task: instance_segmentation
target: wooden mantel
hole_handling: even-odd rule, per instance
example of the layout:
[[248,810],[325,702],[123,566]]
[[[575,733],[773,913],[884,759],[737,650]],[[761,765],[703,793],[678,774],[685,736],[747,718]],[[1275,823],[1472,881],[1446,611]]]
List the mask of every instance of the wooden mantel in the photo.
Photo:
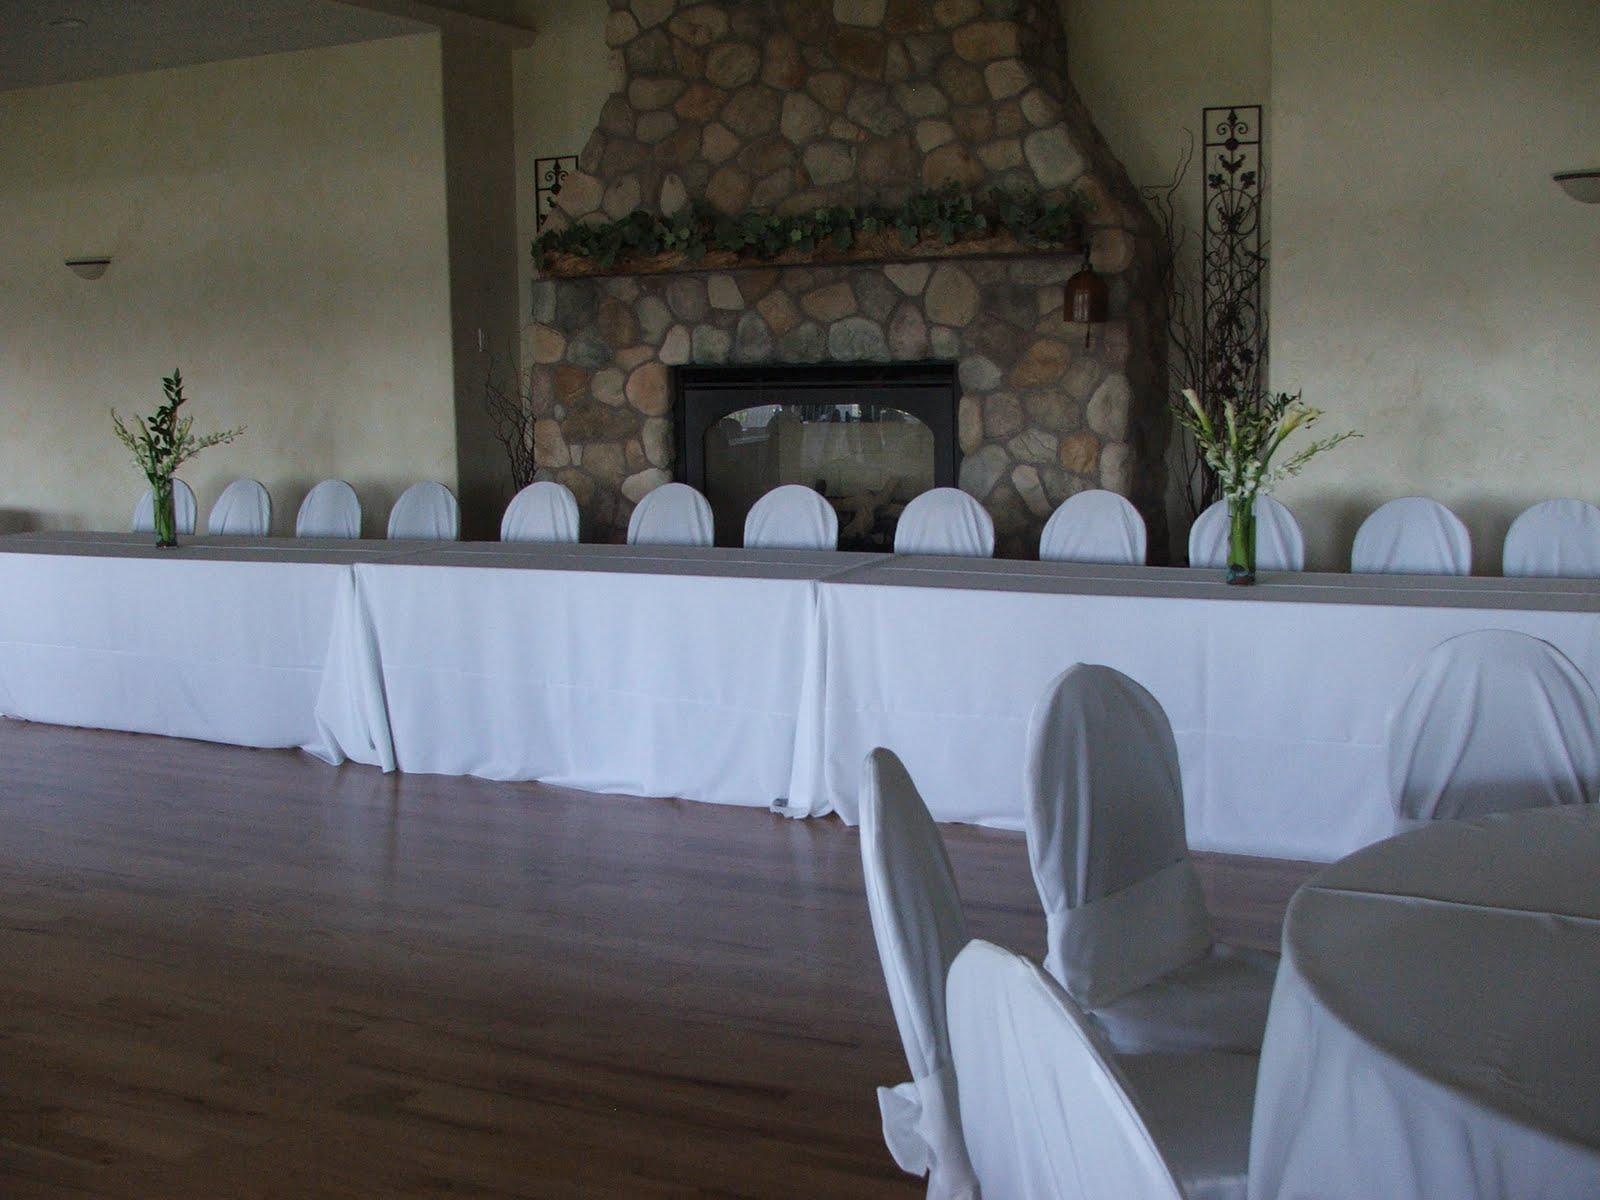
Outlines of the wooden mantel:
[[948,245],[936,239],[925,238],[912,246],[905,246],[895,230],[869,235],[860,235],[848,250],[838,250],[828,243],[807,252],[794,250],[769,258],[723,250],[709,250],[692,262],[684,251],[670,251],[648,256],[622,258],[610,268],[601,268],[589,257],[566,253],[551,254],[536,279],[573,279],[716,272],[726,272],[868,264],[888,264],[983,258],[1078,258],[1083,254],[1082,243],[1027,244],[1008,234],[964,238]]

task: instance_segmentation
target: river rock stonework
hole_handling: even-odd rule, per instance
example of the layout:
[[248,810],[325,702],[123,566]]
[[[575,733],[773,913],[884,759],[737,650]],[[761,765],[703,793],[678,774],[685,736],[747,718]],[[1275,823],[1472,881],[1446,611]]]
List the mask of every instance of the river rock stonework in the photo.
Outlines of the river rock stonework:
[[612,0],[607,32],[622,79],[560,195],[560,220],[604,222],[641,207],[669,213],[694,199],[726,212],[899,201],[914,191],[954,181],[973,188],[1030,187],[1083,199],[1094,264],[1111,286],[1112,320],[1088,331],[1062,319],[1063,285],[1078,261],[1051,255],[771,268],[537,281],[522,352],[532,383],[539,474],[572,487],[585,516],[585,537],[618,540],[639,497],[672,477],[671,365],[947,359],[959,363],[961,485],[991,509],[1002,555],[1031,555],[1048,512],[1076,490],[1103,486],[1131,497],[1150,522],[1152,547],[1164,545],[1165,362],[1153,226],[1121,168],[1100,139],[1065,75],[1062,30],[1053,0]]

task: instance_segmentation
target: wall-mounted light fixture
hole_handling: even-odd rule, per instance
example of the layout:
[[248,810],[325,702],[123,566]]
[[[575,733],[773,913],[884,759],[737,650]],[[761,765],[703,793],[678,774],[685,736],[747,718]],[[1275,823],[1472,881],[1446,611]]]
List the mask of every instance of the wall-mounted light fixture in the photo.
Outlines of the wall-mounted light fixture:
[[1571,197],[1584,203],[1593,204],[1600,203],[1600,169],[1590,169],[1559,172],[1553,175],[1554,181]]
[[95,280],[104,276],[112,260],[110,256],[84,256],[65,259],[63,264],[81,279]]
[[1094,325],[1105,323],[1109,317],[1109,290],[1106,281],[1094,271],[1091,262],[1091,251],[1089,241],[1085,236],[1083,262],[1079,271],[1069,278],[1065,286],[1064,319],[1069,323],[1085,325],[1085,346],[1089,347]]

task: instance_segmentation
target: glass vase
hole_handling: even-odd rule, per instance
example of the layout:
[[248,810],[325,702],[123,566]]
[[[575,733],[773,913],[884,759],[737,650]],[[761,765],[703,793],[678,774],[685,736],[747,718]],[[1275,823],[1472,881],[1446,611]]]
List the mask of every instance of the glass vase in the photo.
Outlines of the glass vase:
[[1256,580],[1256,519],[1254,497],[1229,497],[1227,501],[1229,522],[1227,583],[1237,585],[1253,585]]
[[152,481],[153,525],[157,548],[169,548],[178,546],[173,480],[169,477]]

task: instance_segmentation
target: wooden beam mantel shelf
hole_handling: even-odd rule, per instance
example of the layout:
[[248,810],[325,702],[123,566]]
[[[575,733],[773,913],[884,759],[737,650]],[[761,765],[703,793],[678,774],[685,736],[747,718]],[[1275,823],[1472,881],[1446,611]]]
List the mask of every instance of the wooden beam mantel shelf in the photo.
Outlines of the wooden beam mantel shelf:
[[590,257],[567,253],[551,253],[537,279],[572,279],[782,269],[786,268],[901,263],[988,258],[1078,258],[1083,254],[1082,243],[1039,244],[1022,242],[1009,234],[977,238],[965,238],[949,245],[928,237],[909,247],[903,244],[896,232],[859,236],[849,249],[839,250],[829,245],[818,246],[808,253],[797,250],[769,258],[723,250],[707,250],[698,260],[691,260],[684,251],[669,251],[647,256],[625,258],[604,269]]

